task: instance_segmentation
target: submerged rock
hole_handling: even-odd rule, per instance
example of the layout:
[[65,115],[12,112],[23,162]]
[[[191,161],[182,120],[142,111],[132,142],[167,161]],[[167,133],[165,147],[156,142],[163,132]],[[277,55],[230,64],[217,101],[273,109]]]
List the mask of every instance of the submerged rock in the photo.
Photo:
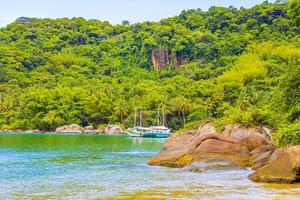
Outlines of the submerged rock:
[[267,165],[259,169],[254,173],[249,176],[249,178],[253,181],[257,182],[280,183],[290,183],[299,182],[300,180],[300,145],[296,146],[295,146],[283,149],[279,149],[274,152],[270,158]]
[[221,170],[236,169],[240,169],[239,164],[231,160],[229,160],[222,158],[210,158],[212,159],[207,159],[202,161],[196,162],[194,162],[188,165],[183,168],[184,171],[199,172],[197,173],[210,170]]

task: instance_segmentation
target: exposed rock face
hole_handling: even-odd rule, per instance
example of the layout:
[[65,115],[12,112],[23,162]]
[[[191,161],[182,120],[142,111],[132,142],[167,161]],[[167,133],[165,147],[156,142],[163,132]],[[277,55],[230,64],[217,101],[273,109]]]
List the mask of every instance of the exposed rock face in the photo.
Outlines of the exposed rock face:
[[71,124],[73,125],[65,126],[57,128],[55,132],[60,133],[82,133],[84,129],[79,125],[77,124]]
[[230,125],[226,126],[224,131],[223,134],[228,135],[240,141],[251,151],[254,149],[267,144],[270,142],[270,132],[267,128],[263,127],[259,127],[255,126],[251,127],[246,127],[238,125]]
[[295,146],[283,149],[279,149],[275,151],[272,155],[269,160],[269,164],[257,170],[256,172],[249,176],[249,178],[253,181],[259,182],[282,183],[290,183],[299,182],[300,180],[300,145],[296,146]]
[[183,134],[177,135],[172,136],[166,143],[163,149],[160,153],[149,160],[149,164],[154,165],[160,165],[174,167],[182,167],[193,162],[214,158],[223,158],[238,163],[242,167],[247,166],[249,159],[249,151],[247,147],[240,141],[234,138],[229,135],[221,134],[217,134],[215,129],[212,123],[207,123],[200,126],[197,131],[191,131]]
[[189,59],[180,55],[172,56],[171,55],[170,51],[168,50],[157,48],[156,48],[152,50],[151,54],[151,58],[154,69],[159,70],[163,69],[167,67],[171,64],[175,64],[176,67],[182,66],[181,65],[189,62]]
[[272,144],[267,144],[269,145],[264,145],[259,147],[255,149],[250,152],[250,157],[249,159],[252,164],[252,169],[255,170],[256,170],[268,164],[270,158],[273,153],[276,149],[276,146]]
[[170,56],[170,52],[167,50],[160,49],[156,48],[157,49],[153,49],[152,52],[151,57],[154,68],[154,69],[159,70],[163,69],[170,65],[171,61]]

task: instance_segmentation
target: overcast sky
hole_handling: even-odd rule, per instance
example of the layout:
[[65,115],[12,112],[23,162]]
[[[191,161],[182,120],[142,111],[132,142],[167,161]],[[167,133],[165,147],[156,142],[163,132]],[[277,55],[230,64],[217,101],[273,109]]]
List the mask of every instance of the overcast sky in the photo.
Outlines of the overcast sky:
[[263,2],[263,0],[185,0],[0,0],[0,27],[5,26],[20,17],[54,18],[70,17],[83,17],[89,19],[98,19],[104,21],[108,21],[113,24],[121,23],[124,20],[128,20],[132,23],[146,21],[157,21],[163,18],[178,15],[183,9],[200,8],[206,10],[213,5],[220,6],[225,6],[227,7],[232,5],[238,8],[242,6],[245,7],[250,7],[259,3]]

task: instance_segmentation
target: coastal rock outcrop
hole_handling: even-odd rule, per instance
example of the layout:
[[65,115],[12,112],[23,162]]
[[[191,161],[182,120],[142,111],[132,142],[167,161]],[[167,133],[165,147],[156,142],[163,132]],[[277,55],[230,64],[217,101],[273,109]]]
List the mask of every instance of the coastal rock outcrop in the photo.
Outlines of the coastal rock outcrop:
[[173,167],[183,167],[191,163],[212,158],[220,158],[229,160],[235,162],[241,167],[245,167],[249,165],[250,150],[261,145],[269,144],[268,143],[267,139],[263,140],[260,138],[264,138],[255,130],[255,132],[248,128],[241,127],[235,131],[229,131],[228,133],[218,134],[215,129],[212,123],[206,123],[201,125],[197,131],[193,130],[185,133],[172,136],[166,143],[160,153],[149,159],[149,165],[159,165]]
[[84,129],[79,125],[77,124],[71,124],[73,125],[65,126],[57,128],[55,132],[58,133],[82,133]]
[[105,127],[104,132],[106,134],[124,134],[123,128],[121,126],[113,125],[109,125]]
[[72,125],[60,127],[56,129],[55,133],[77,133],[96,134],[124,134],[123,128],[121,126],[113,125],[108,125],[102,128],[98,129],[94,129],[93,126],[89,126],[85,127],[84,128],[77,124],[72,124]]
[[261,168],[260,168],[254,173],[249,176],[250,180],[257,182],[280,183],[290,183],[299,182],[300,180],[300,145],[296,146],[294,146],[282,149],[277,149],[270,157],[267,165]]
[[250,127],[246,127],[239,125],[228,125],[222,133],[218,134],[213,124],[209,122],[203,124],[197,129],[191,130],[184,133],[171,136],[166,142],[161,152],[149,159],[149,165],[157,165],[182,168],[186,171],[201,172],[209,170],[228,169],[251,167],[255,172],[248,177],[253,181],[259,182],[280,183],[289,183],[300,182],[300,145],[281,149],[278,149],[270,140],[271,134],[271,130],[265,127],[260,127],[254,126]]
[[238,140],[250,150],[248,151],[250,151],[263,145],[267,145],[270,141],[270,136],[271,138],[270,132],[271,132],[268,128],[255,126],[247,127],[239,125],[228,125],[223,132],[224,135],[227,135],[232,137],[233,138]]

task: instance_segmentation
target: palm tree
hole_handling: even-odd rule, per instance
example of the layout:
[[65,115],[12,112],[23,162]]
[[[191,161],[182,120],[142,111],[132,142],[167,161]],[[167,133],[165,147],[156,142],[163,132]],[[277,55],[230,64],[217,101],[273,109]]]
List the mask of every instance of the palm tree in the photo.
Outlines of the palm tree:
[[127,114],[127,107],[125,101],[121,100],[123,101],[119,100],[121,101],[118,101],[116,106],[115,109],[115,114],[120,117],[120,122],[123,123],[124,116]]
[[190,109],[190,105],[188,99],[187,99],[184,97],[175,97],[175,98],[171,100],[171,107],[173,111],[173,112],[177,112],[178,117],[179,117],[181,113],[182,114],[184,125],[186,122],[186,115],[189,111]]

